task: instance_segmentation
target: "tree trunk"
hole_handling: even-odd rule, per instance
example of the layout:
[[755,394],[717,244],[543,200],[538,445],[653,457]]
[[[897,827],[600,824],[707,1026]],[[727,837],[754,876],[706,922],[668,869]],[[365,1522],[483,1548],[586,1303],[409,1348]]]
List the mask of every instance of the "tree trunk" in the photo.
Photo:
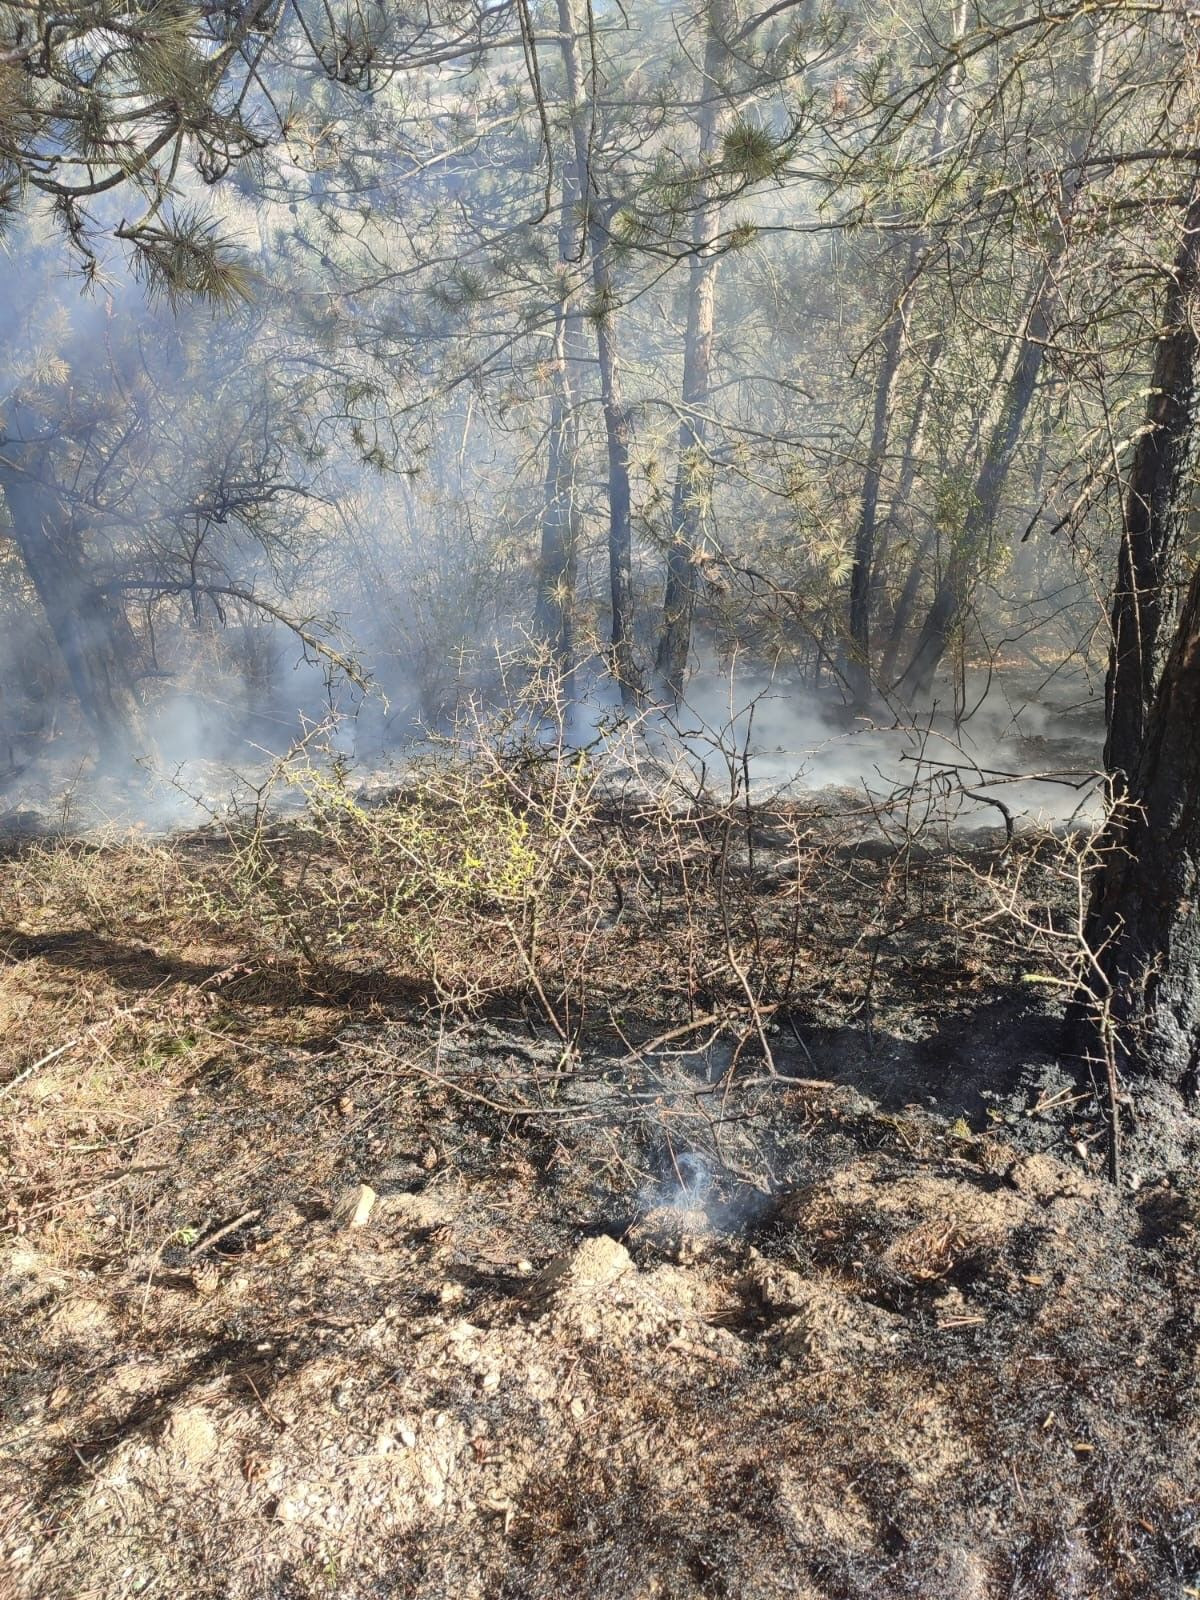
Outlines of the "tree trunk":
[[[850,648],[846,674],[856,708],[866,705],[871,686],[870,627],[873,596],[872,576],[877,562],[877,526],[879,495],[887,451],[890,415],[902,358],[907,317],[906,303],[915,279],[918,259],[925,247],[919,239],[911,246],[905,283],[886,333],[876,383],[871,443],[862,492],[850,584],[848,625]],[[939,338],[918,398],[897,501],[904,505],[912,491],[936,362],[944,341]],[[894,674],[896,657],[919,588],[921,564],[932,540],[927,536],[913,565],[895,617],[880,672],[886,684]],[[928,160],[935,167],[944,152],[947,128],[961,71],[955,66],[939,93]],[[953,36],[959,39],[966,29],[967,0],[958,0],[953,13]]]
[[925,566],[935,542],[936,528],[931,524],[922,536],[895,606],[889,630],[889,636],[880,668],[880,680],[886,686],[891,686],[900,649],[912,620]]
[[865,469],[849,584],[849,647],[847,661],[847,678],[855,707],[862,710],[868,702],[871,684],[870,635],[872,576],[875,565],[880,490],[886,461],[890,418],[904,346],[906,318],[904,302],[911,282],[911,268],[908,280],[886,328],[875,385],[871,441]]
[[[1107,1002],[1123,1059],[1137,1068],[1194,1092],[1200,1055],[1200,742],[1195,733],[1200,720],[1200,567],[1192,579],[1148,721],[1143,748],[1130,776],[1128,803],[1117,808],[1107,834],[1105,862],[1094,887],[1087,937],[1107,989],[1096,998]],[[1197,415],[1194,397],[1187,408],[1193,429]]]
[[[898,512],[909,506],[920,468],[921,457],[937,366],[945,341],[939,337],[929,357],[926,373],[919,393],[906,448],[896,495],[889,512],[889,520],[894,521]],[[931,525],[921,538],[893,612],[879,672],[879,680],[886,688],[892,682],[900,649],[912,618],[926,559],[933,544],[935,530]]]
[[64,662],[78,702],[97,739],[103,764],[122,767],[138,752],[140,708],[132,677],[134,642],[123,612],[115,608],[89,573],[77,527],[59,495],[30,473],[34,452],[8,442],[0,469],[0,482],[12,523],[12,534]]
[[[632,519],[631,510],[630,467],[632,425],[623,400],[615,340],[609,312],[598,313],[597,334],[603,410],[606,432],[609,486],[609,573],[610,581],[612,670],[625,701],[635,700],[642,688],[633,652]],[[607,266],[604,256],[593,249],[594,282],[598,299],[606,304],[611,293]]]
[[1173,597],[1168,577],[1191,509],[1185,489],[1196,477],[1200,444],[1193,422],[1200,376],[1200,345],[1194,320],[1200,271],[1200,189],[1196,190],[1186,214],[1184,236],[1177,255],[1156,352],[1145,428],[1137,441],[1129,479],[1111,614],[1112,641],[1106,684],[1107,735],[1104,760],[1120,787],[1124,787],[1137,762],[1165,653]]
[[905,699],[915,700],[927,697],[937,668],[966,609],[987,556],[1005,485],[1021,435],[1022,427],[1035,392],[1050,331],[1050,312],[1055,295],[1052,273],[1048,268],[1039,286],[1024,332],[1021,351],[1008,385],[1003,408],[993,428],[960,535],[955,540],[912,658],[896,688]]
[[636,699],[642,689],[633,651],[632,522],[630,475],[632,423],[624,401],[612,313],[615,300],[610,269],[606,219],[598,198],[591,169],[583,76],[577,45],[573,0],[557,0],[559,31],[565,71],[574,154],[575,184],[583,208],[592,282],[602,405],[606,434],[608,467],[609,533],[608,541],[611,606],[611,668],[626,702]]
[[576,445],[576,428],[561,330],[556,329],[554,390],[551,398],[535,621],[538,633],[548,643],[555,663],[562,673],[569,673],[573,662],[573,603],[575,583],[575,521],[574,500]]
[[[1057,296],[1055,273],[1068,245],[1071,221],[1082,185],[1083,167],[1076,165],[1065,182],[1057,225],[1057,242],[1044,269],[1023,332],[1020,352],[1007,387],[1003,408],[992,430],[960,538],[955,541],[911,661],[896,688],[907,699],[923,699],[929,694],[937,668],[961,619],[965,616],[990,547],[1004,489],[1020,440],[1022,427],[1037,386]],[[1093,98],[1101,83],[1104,58],[1103,36],[1096,31],[1082,67],[1081,88]],[[1093,130],[1082,123],[1070,145],[1074,162],[1081,162]]]
[[710,171],[719,158],[727,107],[724,81],[731,19],[727,0],[709,0],[702,73],[698,160],[700,174],[699,201],[693,218],[678,455],[672,505],[662,630],[656,657],[656,671],[661,684],[675,701],[681,695],[690,647],[697,591],[697,557],[712,480],[706,451],[707,411],[710,399],[718,254],[716,244],[722,205]]
[[580,347],[584,337],[576,287],[571,282],[572,258],[575,253],[574,216],[578,201],[572,156],[564,171],[558,240],[560,294],[555,309],[552,387],[535,621],[538,632],[549,644],[557,667],[565,677],[574,666],[574,610],[577,558],[578,515],[576,505],[576,482],[578,451],[578,421],[575,408],[575,379],[585,355]]

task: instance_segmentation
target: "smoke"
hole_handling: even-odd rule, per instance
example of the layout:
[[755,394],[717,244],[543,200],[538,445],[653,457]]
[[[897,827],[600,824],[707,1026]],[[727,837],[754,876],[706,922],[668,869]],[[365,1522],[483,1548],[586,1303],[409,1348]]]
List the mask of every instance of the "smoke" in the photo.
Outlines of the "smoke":
[[[694,785],[722,799],[750,798],[756,804],[838,792],[850,808],[881,804],[917,786],[930,795],[935,814],[960,826],[994,825],[1003,819],[996,800],[1012,813],[1015,825],[1048,825],[1091,816],[1098,804],[1095,777],[1101,762],[1103,719],[1081,672],[1061,675],[1052,697],[1037,701],[1020,694],[1017,680],[972,675],[966,685],[970,715],[961,721],[937,706],[919,716],[894,716],[887,721],[851,716],[837,692],[819,693],[795,675],[770,675],[736,664],[723,673],[713,665],[690,680],[683,703],[676,712],[652,714],[639,729],[663,772],[683,770]],[[611,717],[612,701],[600,708]]]
[[[1099,720],[1064,676],[1043,693],[1010,659],[992,684],[965,684],[966,722],[944,705],[923,718],[847,719],[837,687],[813,687],[838,633],[874,376],[869,359],[897,266],[887,240],[808,233],[822,186],[771,165],[768,135],[793,128],[788,96],[828,93],[838,74],[819,39],[810,72],[799,40],[772,65],[769,93],[750,92],[723,160],[744,166],[722,211],[719,267],[704,539],[714,575],[698,609],[699,666],[678,712],[644,712],[631,730],[605,662],[610,592],[606,441],[598,387],[588,258],[569,193],[545,195],[546,175],[562,183],[567,139],[560,63],[549,49],[541,63],[550,121],[534,116],[516,54],[481,55],[460,75],[416,78],[394,103],[382,92],[352,112],[299,94],[297,110],[355,135],[269,153],[205,200],[244,255],[253,295],[241,309],[152,304],[115,255],[88,296],[61,272],[61,242],[34,218],[11,234],[0,307],[0,431],[10,426],[16,396],[46,423],[39,461],[77,538],[87,574],[129,624],[127,675],[141,711],[124,789],[103,772],[96,709],[83,705],[13,541],[0,539],[0,776],[6,805],[54,808],[66,790],[163,826],[191,813],[146,794],[199,794],[209,806],[238,774],[249,784],[314,723],[332,718],[332,743],[366,775],[405,754],[472,695],[499,706],[523,692],[496,667],[527,649],[546,490],[547,413],[555,390],[555,304],[573,294],[582,329],[562,360],[571,388],[577,457],[571,483],[575,650],[566,738],[635,767],[647,759],[715,792],[761,799],[842,789],[872,801],[919,780],[937,785],[961,822],[996,821],[995,797],[1025,820],[1064,820],[1081,799],[1069,780],[1020,783],[1006,775],[1095,766]],[[678,451],[687,273],[663,268],[690,249],[696,130],[651,118],[625,129],[617,110],[595,121],[595,174],[614,219],[612,323],[629,423],[637,653],[653,660]],[[953,518],[952,490],[979,446],[952,364],[932,384],[930,446],[901,501],[893,472],[882,571],[893,600],[908,567],[923,562],[926,593]],[[981,621],[1064,652],[1096,617],[1063,551],[1026,546],[1011,575],[989,574]],[[595,81],[644,105],[690,103],[698,65],[676,48],[689,8],[646,8],[601,31]],[[984,291],[967,273],[955,290],[966,328],[996,321]],[[943,312],[924,283],[913,313],[916,343]],[[1023,478],[1013,486],[1013,535],[1035,497]],[[917,367],[896,388],[898,415],[916,407]]]

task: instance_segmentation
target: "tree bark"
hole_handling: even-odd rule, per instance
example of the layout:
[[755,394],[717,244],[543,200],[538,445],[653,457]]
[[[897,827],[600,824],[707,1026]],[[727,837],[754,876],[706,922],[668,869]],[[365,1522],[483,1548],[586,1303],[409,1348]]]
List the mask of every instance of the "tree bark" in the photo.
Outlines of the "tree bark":
[[[925,562],[933,544],[935,530],[931,524],[922,536],[892,614],[887,639],[879,669],[879,681],[886,687],[891,684],[900,650],[914,611]],[[940,337],[931,352],[913,416],[896,495],[888,519],[895,520],[897,509],[909,506],[920,468],[921,457],[937,366],[945,342]]]
[[[961,619],[965,616],[990,547],[1005,485],[1019,444],[1023,423],[1035,393],[1052,325],[1052,313],[1057,297],[1055,274],[1068,245],[1072,218],[1082,185],[1083,168],[1075,165],[1064,185],[1057,225],[1057,242],[1043,270],[1023,332],[1020,352],[1008,384],[1002,411],[993,427],[960,538],[954,541],[947,564],[909,664],[896,689],[909,700],[928,697],[938,666]],[[1082,89],[1094,97],[1101,81],[1104,58],[1104,36],[1096,31],[1082,69]],[[1083,158],[1092,130],[1081,125],[1070,145],[1075,163]]]
[[[637,698],[643,686],[633,653],[632,521],[630,478],[630,463],[633,429],[623,398],[619,364],[610,312],[605,309],[597,311],[597,337],[603,411],[606,431],[609,489],[609,559],[612,671],[626,703]],[[598,301],[606,308],[611,298],[611,286],[606,258],[593,247],[593,280]]]
[[1104,759],[1120,790],[1136,767],[1167,646],[1172,602],[1170,573],[1191,508],[1185,488],[1194,481],[1200,456],[1200,443],[1194,423],[1200,375],[1200,345],[1195,324],[1197,290],[1200,285],[1200,192],[1198,188],[1189,206],[1164,311],[1163,327],[1157,345],[1145,427],[1136,444],[1127,491],[1116,581],[1111,606],[1112,641],[1106,684],[1107,734]]
[[[1200,721],[1200,567],[1192,579],[1148,721],[1143,746],[1130,777],[1128,802],[1115,810],[1105,842],[1105,863],[1094,885],[1087,941],[1095,955],[1103,992],[1093,998],[1107,1004],[1124,1063],[1194,1092],[1200,1055],[1200,741],[1195,733]],[[1197,427],[1195,398],[1187,404],[1191,428]]]
[[574,499],[576,444],[576,430],[563,341],[560,330],[556,330],[554,349],[556,372],[550,406],[547,464],[541,532],[535,624],[538,633],[548,644],[556,665],[563,674],[570,671],[573,660],[573,622],[576,548]]
[[[904,350],[908,299],[925,246],[919,239],[911,246],[905,282],[886,332],[875,388],[871,443],[864,479],[850,580],[848,627],[850,647],[846,674],[856,708],[866,705],[871,685],[870,626],[873,597],[872,578],[877,558],[877,524],[880,489],[887,451],[891,410]],[[915,480],[917,458],[936,361],[935,354],[919,395],[897,501],[905,504]],[[940,160],[960,72],[956,67],[939,93],[928,160],[932,167]],[[891,678],[907,618],[901,607],[899,630],[894,622],[881,674],[885,682]],[[908,614],[915,603],[920,576],[920,565],[930,541],[926,538],[910,573],[911,592],[906,584]],[[953,37],[960,38],[966,27],[967,0],[958,0],[953,13]]]
[[656,656],[656,672],[661,684],[673,700],[680,698],[690,650],[698,581],[697,558],[711,485],[711,474],[706,449],[708,427],[706,413],[710,401],[718,255],[716,243],[722,204],[710,171],[720,156],[721,137],[727,116],[724,82],[732,17],[727,0],[710,0],[707,12],[698,141],[699,201],[693,218],[678,453],[671,514],[671,540],[668,553],[662,629]]
[[563,177],[558,243],[560,292],[555,308],[552,382],[535,622],[538,633],[548,643],[559,671],[566,676],[574,664],[574,618],[578,533],[576,490],[578,450],[578,422],[575,404],[575,377],[581,368],[583,332],[577,288],[571,281],[572,259],[575,252],[574,217],[578,203],[573,149]]

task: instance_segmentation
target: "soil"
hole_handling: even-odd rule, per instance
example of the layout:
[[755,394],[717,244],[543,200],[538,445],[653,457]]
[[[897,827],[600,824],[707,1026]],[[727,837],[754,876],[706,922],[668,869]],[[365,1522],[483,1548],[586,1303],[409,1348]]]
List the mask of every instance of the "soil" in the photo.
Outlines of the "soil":
[[[165,916],[178,899],[169,847],[60,858],[26,841],[9,849],[1,990],[0,1150],[7,1220],[0,1241],[0,1593],[26,1600],[144,1595],[237,1600],[312,1596],[761,1600],[1140,1600],[1200,1594],[1200,1196],[1197,1122],[1182,1104],[1130,1096],[1122,1186],[1105,1180],[1105,1120],[1061,1049],[1060,1020],[1047,991],[928,941],[856,999],[772,1016],[772,1064],[741,1034],[696,1050],[640,1033],[589,1032],[572,1049],[506,1001],[470,1018],[374,981],[336,990]],[[643,989],[656,995],[663,953],[636,943]],[[851,912],[811,907],[817,944]],[[853,860],[869,896],[871,856]]]
[[[902,1103],[894,1058],[883,1098],[856,1085],[853,1063],[830,1088],[767,1080],[706,1084],[692,1065],[589,1059],[560,1076],[555,1047],[493,1026],[428,1045],[428,1031],[392,1024],[347,1032],[317,1058],[280,1051],[231,1081],[181,1088],[138,1156],[89,1202],[116,1239],[94,1259],[64,1265],[35,1225],[10,1240],[0,1270],[6,1333],[2,1555],[13,1595],[430,1596],[817,1596],[1186,1595],[1200,1580],[1200,1429],[1195,1406],[1200,1187],[1161,1178],[1121,1196],[1068,1143],[1053,1066],[972,1046],[991,1071],[990,1116],[964,1118],[956,1099]],[[368,1220],[354,1227],[338,1202],[364,1182],[378,1194]]]

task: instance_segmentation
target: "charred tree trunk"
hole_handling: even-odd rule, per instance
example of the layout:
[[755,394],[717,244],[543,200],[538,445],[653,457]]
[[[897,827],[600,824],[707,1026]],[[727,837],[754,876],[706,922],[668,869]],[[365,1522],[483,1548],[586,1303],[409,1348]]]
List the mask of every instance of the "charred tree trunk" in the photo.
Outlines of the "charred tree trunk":
[[728,56],[729,9],[724,0],[713,0],[708,9],[699,131],[700,193],[693,221],[678,456],[671,514],[671,540],[668,553],[662,629],[656,656],[656,671],[661,684],[675,701],[681,696],[690,647],[697,591],[699,549],[706,505],[712,486],[706,447],[707,425],[706,410],[710,401],[718,255],[716,241],[722,206],[710,171],[718,159],[725,116],[723,77]]
[[926,562],[934,546],[937,529],[931,525],[925,531],[912,558],[904,584],[898,597],[889,629],[889,635],[880,667],[880,679],[886,686],[891,684],[900,650],[913,618]]
[[[1200,1061],[1200,738],[1200,568],[1193,576],[1148,721],[1142,749],[1130,777],[1128,804],[1118,807],[1110,824],[1103,867],[1094,888],[1087,936],[1106,989],[1088,998],[1107,1006],[1124,1060],[1136,1068],[1195,1092]],[[1196,424],[1195,399],[1187,406],[1193,429]]]
[[1111,613],[1112,642],[1106,684],[1107,734],[1104,763],[1122,788],[1136,767],[1166,649],[1172,602],[1170,571],[1191,508],[1185,489],[1196,477],[1200,445],[1194,423],[1200,374],[1200,345],[1195,324],[1197,287],[1200,283],[1200,190],[1191,201],[1166,303],[1163,327],[1156,350],[1146,424],[1135,448],[1124,509],[1124,520]]
[[584,83],[577,45],[573,0],[557,0],[558,21],[566,80],[574,158],[574,181],[585,218],[585,234],[594,301],[591,314],[595,323],[602,406],[606,436],[608,468],[609,533],[608,540],[611,607],[611,667],[625,701],[636,699],[642,688],[633,653],[632,510],[630,479],[632,422],[624,401],[613,319],[615,300],[609,259],[608,222],[595,188],[589,156]]
[[29,447],[7,443],[0,461],[0,481],[12,526],[12,535],[64,662],[74,692],[97,740],[102,761],[108,765],[126,765],[135,753],[139,734],[140,707],[133,679],[134,642],[124,613],[113,605],[88,569],[77,525],[60,496],[32,472],[35,452]]

